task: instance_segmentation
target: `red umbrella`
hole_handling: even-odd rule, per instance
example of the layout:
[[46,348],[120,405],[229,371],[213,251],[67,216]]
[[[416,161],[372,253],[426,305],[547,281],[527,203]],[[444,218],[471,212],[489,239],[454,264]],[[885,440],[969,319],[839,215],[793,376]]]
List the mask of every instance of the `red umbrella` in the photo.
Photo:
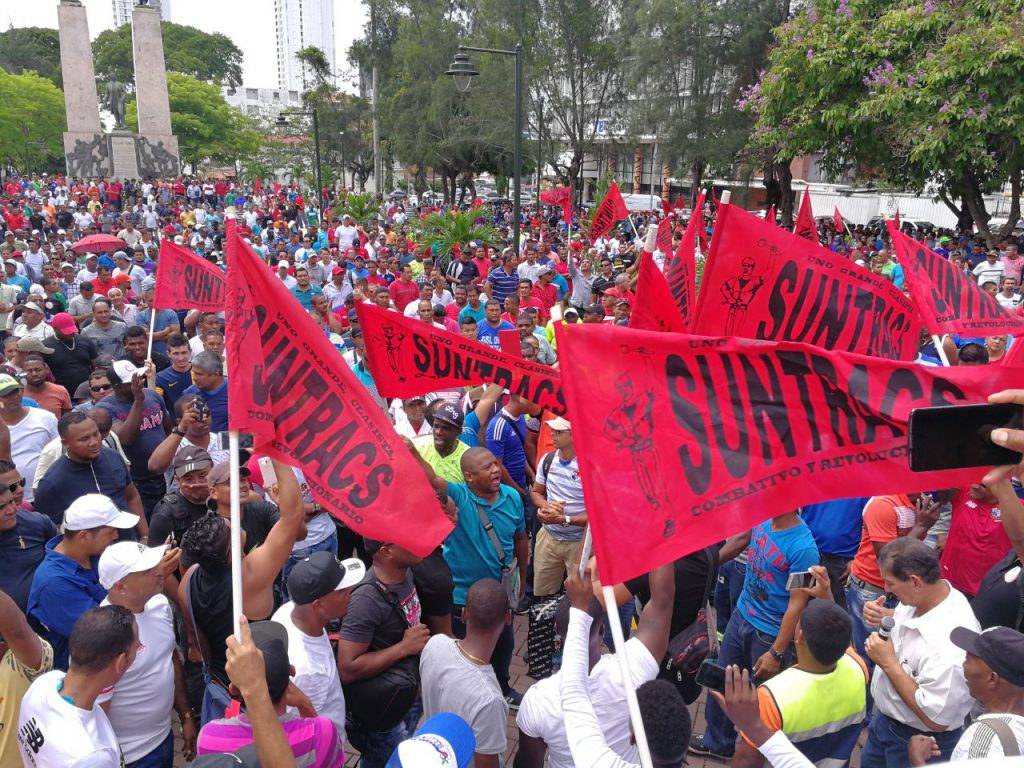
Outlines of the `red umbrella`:
[[77,253],[95,252],[96,253],[108,252],[127,249],[127,244],[121,239],[111,235],[103,234],[98,234],[86,237],[76,242],[71,246],[71,250]]

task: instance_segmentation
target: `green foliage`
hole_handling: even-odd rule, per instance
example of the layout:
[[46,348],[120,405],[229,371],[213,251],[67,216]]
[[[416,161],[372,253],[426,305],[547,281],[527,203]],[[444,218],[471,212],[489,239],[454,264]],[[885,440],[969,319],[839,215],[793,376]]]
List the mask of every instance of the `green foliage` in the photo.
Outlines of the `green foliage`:
[[833,172],[855,167],[863,175],[918,190],[935,183],[948,206],[958,214],[964,214],[947,197],[962,198],[967,214],[984,234],[988,232],[983,194],[1000,189],[1008,180],[1017,188],[1024,165],[1021,80],[1024,75],[1021,4],[1018,0],[838,0],[815,0],[779,31],[779,42],[759,83],[745,96],[745,105],[757,119],[755,142],[783,161],[803,153],[823,151],[825,166]]
[[63,93],[48,79],[30,71],[16,75],[0,70],[0,130],[0,164],[8,164],[33,172],[45,169],[53,170],[61,166],[64,153],[62,134],[66,127]]
[[497,230],[489,224],[476,224],[477,219],[487,213],[486,209],[474,208],[466,211],[444,211],[432,214],[419,222],[416,237],[416,244],[425,248],[434,246],[436,258],[443,259],[450,258],[455,245],[464,246],[471,241],[478,241],[489,246],[498,246],[501,242],[501,238]]
[[[190,162],[204,161],[225,162],[252,155],[258,151],[262,138],[254,123],[245,115],[227,104],[218,87],[183,74],[167,72],[172,129],[178,139],[182,155]],[[133,99],[127,106],[126,124],[137,131],[138,120],[137,105]]]
[[53,82],[58,88],[62,87],[60,54],[57,30],[52,28],[26,27],[16,28],[12,27],[0,34],[0,68],[12,74],[20,74],[27,71],[34,71]]
[[377,217],[380,209],[376,196],[371,194],[359,194],[350,192],[346,195],[344,203],[339,213],[350,216],[358,224],[366,226]]
[[[198,80],[236,87],[242,83],[242,52],[226,35],[219,33],[208,33],[192,27],[162,21],[161,27],[165,64],[168,71],[187,75]],[[127,84],[134,84],[133,50],[130,23],[116,29],[103,31],[92,44],[97,78],[104,81],[115,79]]]

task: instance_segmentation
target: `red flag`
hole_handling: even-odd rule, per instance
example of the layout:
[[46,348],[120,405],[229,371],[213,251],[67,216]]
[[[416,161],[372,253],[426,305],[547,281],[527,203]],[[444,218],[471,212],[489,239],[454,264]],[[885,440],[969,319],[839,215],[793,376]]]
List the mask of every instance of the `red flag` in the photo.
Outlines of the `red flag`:
[[842,232],[846,230],[845,222],[838,209],[838,207],[835,207],[834,212],[834,216],[835,232]]
[[656,248],[667,257],[672,253],[673,229],[673,223],[670,219],[666,218],[661,220],[658,224],[656,232]]
[[691,220],[696,219],[695,229],[701,252],[706,255],[709,249],[707,234],[707,229],[704,218],[704,209],[705,197],[703,192],[698,197],[693,212]]
[[254,184],[254,192],[259,195],[262,191],[262,183],[260,178],[256,177]]
[[273,193],[276,197],[281,192],[282,188],[280,184],[275,182],[273,185]]
[[895,225],[898,230],[901,227],[900,218],[899,210],[898,207],[895,212]]
[[566,223],[571,223],[572,219],[572,187],[567,186],[560,188],[541,192],[540,197],[541,202],[548,205],[555,205],[560,206],[563,210],[563,218]]
[[775,207],[773,203],[766,213],[765,220],[773,226],[777,226]]
[[612,182],[607,193],[595,213],[591,222],[590,233],[591,238],[595,240],[610,231],[615,222],[627,217],[628,212],[616,182]]
[[642,252],[638,272],[638,281],[636,291],[636,303],[630,315],[629,327],[644,330],[682,333],[686,331],[686,326],[664,276],[657,267],[650,252]]
[[231,429],[254,433],[255,449],[301,469],[314,498],[339,520],[365,536],[393,542],[423,557],[433,551],[452,529],[415,459],[410,455],[385,415],[316,323],[299,308],[290,292],[237,234],[235,222],[229,218],[227,236],[228,265],[227,352]]
[[1009,349],[1004,353],[1004,357],[997,363],[1005,366],[1020,367],[1024,367],[1024,336],[1019,336],[1015,337],[1009,337],[1007,343],[1010,344]]
[[677,197],[677,198],[673,206],[676,210],[684,210],[686,206],[685,201],[681,195]]
[[214,264],[187,249],[168,240],[163,240],[160,245],[153,304],[159,308],[187,308],[210,312],[224,310],[226,279],[224,273]]
[[802,344],[754,342],[646,332],[610,326],[576,325],[557,329],[565,392],[576,433],[588,436],[577,445],[580,473],[603,583],[619,583],[805,504],[848,496],[909,492],[927,488],[965,487],[980,478],[979,468],[913,474],[907,458],[907,424],[911,409],[939,404],[984,403],[989,393],[1017,385],[1020,370],[995,367],[939,368],[828,351]]
[[913,360],[917,353],[919,324],[912,302],[885,279],[855,265],[817,244],[799,237],[729,204],[720,208],[712,246],[703,275],[693,332],[710,336],[733,336],[780,341],[799,341],[831,349],[902,360]]
[[703,223],[703,217],[696,214],[696,210],[703,207],[703,193],[698,198],[698,204],[685,230],[681,241],[673,257],[666,263],[664,276],[686,330],[690,327],[696,306],[695,271],[695,251],[698,232]]
[[445,387],[480,384],[485,382],[498,383],[527,400],[560,415],[566,414],[559,375],[552,368],[495,350],[483,343],[466,339],[456,334],[436,329],[422,322],[370,304],[357,303],[356,308],[366,345],[366,359],[379,393],[383,396],[402,398],[425,394]]
[[794,229],[794,233],[799,236],[819,244],[819,239],[812,209],[809,189],[805,188]]
[[663,216],[667,217],[672,211],[672,206],[669,200],[665,199],[660,200]]
[[952,262],[938,255],[900,231],[894,221],[887,224],[899,263],[904,271],[909,291],[930,334],[934,335],[948,333],[981,336],[1005,334],[1024,334],[1024,320],[1002,307],[993,297],[981,290],[979,286],[960,272]]

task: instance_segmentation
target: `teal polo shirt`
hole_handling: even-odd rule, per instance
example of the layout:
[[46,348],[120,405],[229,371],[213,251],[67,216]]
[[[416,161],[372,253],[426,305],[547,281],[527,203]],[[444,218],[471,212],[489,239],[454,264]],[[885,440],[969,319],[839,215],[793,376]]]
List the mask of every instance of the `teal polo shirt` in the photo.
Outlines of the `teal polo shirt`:
[[443,543],[443,554],[451,570],[454,584],[453,603],[458,606],[465,605],[468,589],[478,580],[488,578],[501,582],[501,565],[490,536],[485,529],[477,510],[477,504],[481,507],[492,524],[507,560],[511,561],[515,536],[525,531],[524,508],[519,494],[509,486],[501,484],[498,498],[494,504],[489,504],[471,492],[466,484],[448,482],[448,494],[458,509],[458,523]]

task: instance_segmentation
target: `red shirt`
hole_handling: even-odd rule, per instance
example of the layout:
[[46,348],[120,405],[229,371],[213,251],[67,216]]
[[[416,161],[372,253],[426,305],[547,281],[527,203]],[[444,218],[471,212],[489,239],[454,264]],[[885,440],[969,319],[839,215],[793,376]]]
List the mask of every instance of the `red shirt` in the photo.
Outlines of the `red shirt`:
[[878,587],[883,587],[883,583],[874,549],[873,543],[885,544],[897,538],[907,535],[914,525],[915,519],[914,506],[906,495],[873,496],[865,506],[862,521],[862,538],[856,555],[851,565],[851,572],[854,577]]
[[[549,314],[548,310],[540,300],[533,295],[529,300],[520,300],[520,313],[529,308],[536,308],[538,311],[539,325],[546,323],[549,318]],[[534,285],[534,292],[538,286]]]
[[533,296],[540,301],[544,308],[544,314],[549,315],[552,307],[557,303],[558,297],[558,291],[557,287],[553,282],[546,285],[539,282],[533,286]]
[[398,279],[389,286],[389,291],[396,308],[399,312],[403,312],[408,304],[413,301],[418,299],[419,295],[419,287],[414,280],[406,281]]
[[941,574],[957,589],[969,596],[975,595],[983,578],[990,568],[1011,550],[1012,544],[1002,525],[1000,508],[995,504],[973,498],[969,489],[961,489],[952,501],[952,518],[947,538],[940,560]]
[[485,257],[483,258],[473,258],[472,261],[477,267],[481,276],[473,282],[479,284],[486,278],[491,267],[491,260]]

